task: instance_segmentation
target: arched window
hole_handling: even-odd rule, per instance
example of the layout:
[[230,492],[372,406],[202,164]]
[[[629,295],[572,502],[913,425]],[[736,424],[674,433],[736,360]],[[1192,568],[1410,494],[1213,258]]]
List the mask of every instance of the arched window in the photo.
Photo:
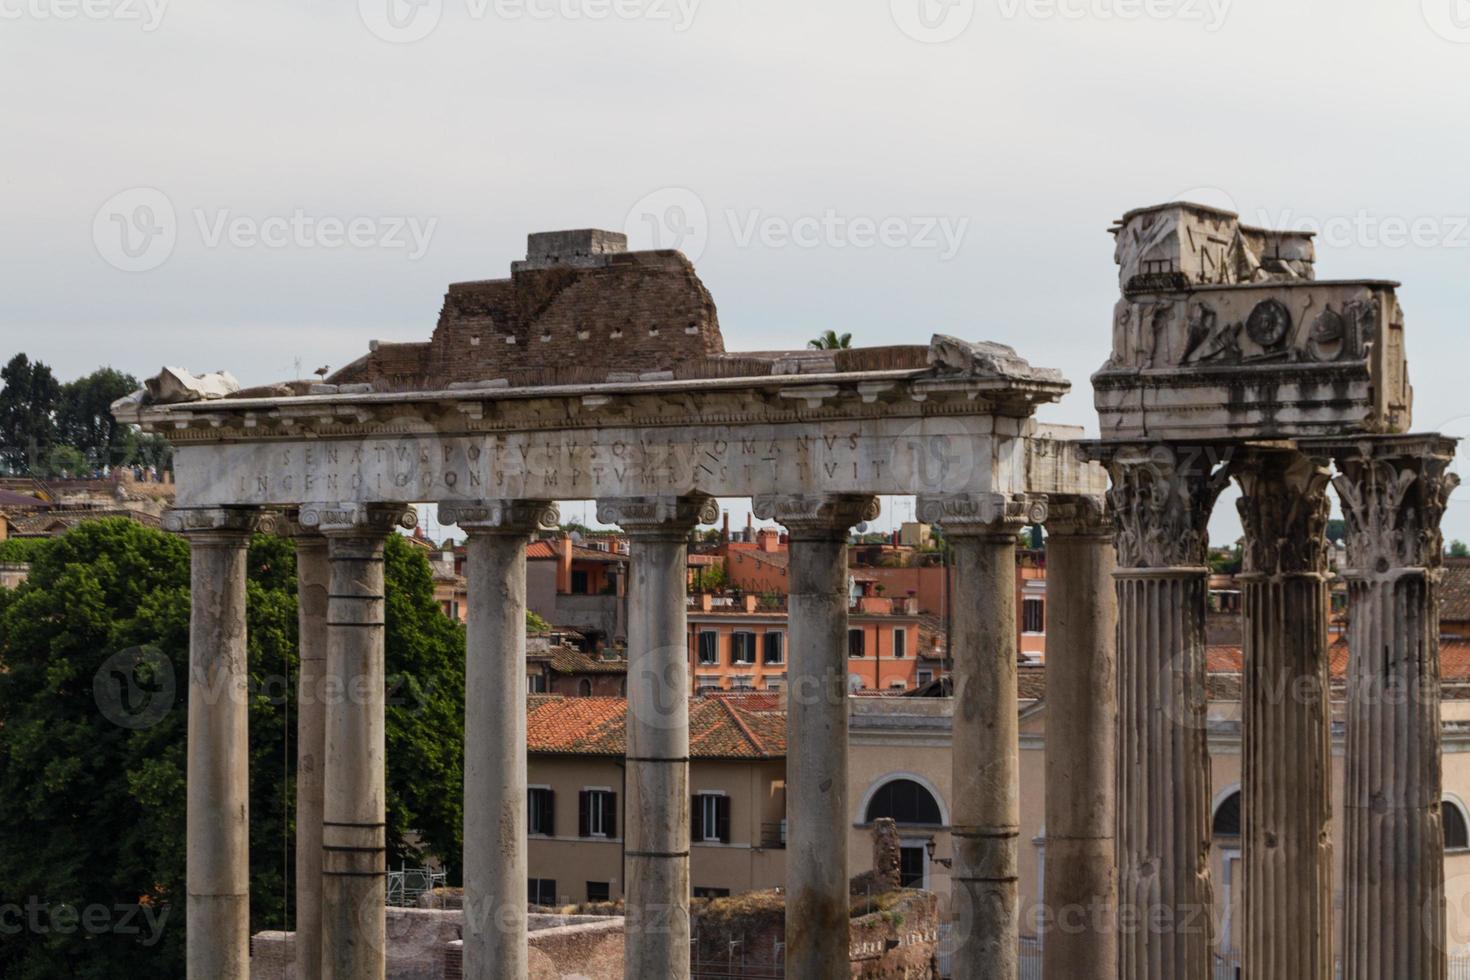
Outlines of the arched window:
[[1442,815],[1445,850],[1463,850],[1470,849],[1470,827],[1468,827],[1465,813],[1457,803],[1451,800],[1443,800],[1442,805]]
[[943,822],[939,804],[927,789],[912,779],[893,779],[879,788],[870,799],[864,819],[870,823],[880,818],[890,818],[900,825],[916,825],[941,826]]
[[1241,833],[1241,792],[1237,790],[1224,799],[1215,810],[1212,827],[1212,832],[1215,837],[1239,837]]
[[582,697],[590,697],[592,694],[592,685],[590,679],[582,678],[578,684],[578,694]]

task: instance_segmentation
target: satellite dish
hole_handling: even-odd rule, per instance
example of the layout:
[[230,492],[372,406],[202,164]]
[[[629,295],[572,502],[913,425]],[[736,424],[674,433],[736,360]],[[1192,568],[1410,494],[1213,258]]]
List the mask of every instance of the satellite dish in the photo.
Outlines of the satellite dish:
[[575,530],[570,533],[569,538],[573,543],[580,544],[584,538],[581,532]]
[[857,534],[864,534],[868,532],[869,526],[867,522],[861,522],[856,526],[855,530]]

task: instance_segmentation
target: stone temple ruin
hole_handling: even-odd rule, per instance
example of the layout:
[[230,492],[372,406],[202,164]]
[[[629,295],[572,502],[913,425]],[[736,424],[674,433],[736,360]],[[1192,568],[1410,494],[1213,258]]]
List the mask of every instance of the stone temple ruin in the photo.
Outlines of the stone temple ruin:
[[[952,909],[955,977],[1005,980],[1018,974],[1015,536],[1026,524],[1045,524],[1050,554],[1046,899],[1045,974],[1050,979],[1204,980],[1210,976],[1209,777],[1205,717],[1206,522],[1226,480],[1240,481],[1247,551],[1244,812],[1247,974],[1255,980],[1330,980],[1332,951],[1325,528],[1334,481],[1348,517],[1352,615],[1343,955],[1348,980],[1444,977],[1436,588],[1452,441],[1408,434],[1411,404],[1394,283],[1315,281],[1309,236],[1247,228],[1230,213],[1177,203],[1128,213],[1114,229],[1123,295],[1113,315],[1113,355],[1093,379],[1101,440],[1033,418],[1070,385],[1003,346],[938,336],[926,345],[831,351],[726,352],[711,295],[679,252],[627,252],[623,236],[597,230],[536,235],[509,279],[452,285],[428,343],[379,344],[323,384],[291,383],[243,391],[176,371],[115,411],[174,442],[178,498],[169,526],[190,539],[194,571],[188,810],[189,976],[248,977],[246,704],[203,694],[243,683],[245,548],[252,531],[275,523],[295,537],[299,558],[303,690],[326,678],[369,697],[300,704],[296,976],[367,979],[384,976],[383,541],[427,502],[468,534],[469,641],[466,671],[464,976],[526,976],[524,553],[531,534],[556,520],[555,500],[589,499],[630,537],[625,976],[689,976],[688,670],[684,578],[688,531],[715,518],[714,497],[744,497],[791,533],[786,973],[803,979],[849,975],[845,541],[885,495],[917,495],[920,519],[942,524],[955,556]],[[1308,697],[1280,698],[1280,680],[1295,680]]]

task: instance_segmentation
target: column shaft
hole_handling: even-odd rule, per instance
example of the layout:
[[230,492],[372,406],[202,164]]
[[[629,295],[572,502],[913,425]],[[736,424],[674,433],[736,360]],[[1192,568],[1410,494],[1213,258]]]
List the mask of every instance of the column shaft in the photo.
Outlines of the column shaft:
[[1104,519],[1101,502],[1074,502],[1058,505],[1054,500],[1048,524],[1047,559],[1046,849],[1044,883],[1043,980],[1114,980],[1118,976],[1116,923],[1117,875],[1115,848],[1116,798],[1116,599],[1113,580],[1115,565],[1110,527]]
[[324,682],[326,674],[329,571],[327,539],[310,533],[295,536],[298,579],[299,681],[297,724],[298,751],[295,876],[296,884],[295,959],[297,980],[318,980],[321,976],[322,860],[322,837],[324,786],[325,718]]
[[1332,971],[1331,717],[1327,651],[1328,582],[1325,528],[1330,515],[1326,468],[1297,453],[1255,452],[1245,459],[1238,474],[1243,492],[1239,507],[1245,534],[1244,567],[1243,790],[1244,899],[1243,967],[1252,980],[1330,980]]
[[191,602],[186,831],[187,933],[186,969],[189,980],[246,980],[249,976],[249,780],[246,615],[246,558],[250,531],[223,527],[213,530],[191,530]]
[[380,980],[385,975],[386,951],[384,569],[385,531],[357,530],[329,533],[330,585],[327,639],[328,675],[325,732],[326,770],[324,788],[323,867],[323,977],[327,980]]

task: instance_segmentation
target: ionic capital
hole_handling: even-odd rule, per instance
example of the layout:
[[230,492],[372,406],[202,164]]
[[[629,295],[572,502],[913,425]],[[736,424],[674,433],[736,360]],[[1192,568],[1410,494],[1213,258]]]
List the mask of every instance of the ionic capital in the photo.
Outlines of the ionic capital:
[[1014,538],[1026,526],[1045,522],[1048,517],[1048,501],[1044,495],[982,493],[978,494],[955,494],[921,495],[917,498],[916,515],[921,522],[941,525],[948,536],[994,536]]
[[1114,515],[1119,569],[1200,570],[1208,569],[1208,524],[1215,501],[1230,477],[1223,455],[1212,447],[1189,447],[1160,444],[1151,446],[1132,445],[1102,447],[1103,460],[1112,481],[1107,500]]
[[1362,439],[1333,449],[1340,475],[1333,482],[1341,500],[1347,527],[1347,578],[1392,578],[1403,574],[1436,572],[1443,564],[1442,514],[1460,478],[1449,472],[1458,441],[1435,434],[1423,436],[1391,436]]
[[440,523],[457,525],[469,535],[484,534],[529,535],[539,530],[552,530],[558,527],[560,520],[560,509],[555,502],[530,500],[483,500],[472,502],[442,503],[438,509]]
[[1107,507],[1106,497],[1099,495],[1049,495],[1045,525],[1048,536],[1104,539],[1110,542],[1115,534],[1115,526],[1113,518]]
[[255,533],[274,533],[278,526],[280,516],[272,512],[251,508],[216,507],[212,508],[187,508],[167,510],[161,518],[164,531],[199,538],[217,537],[247,539]]
[[880,512],[880,503],[876,496],[853,494],[765,494],[752,498],[752,512],[757,518],[775,521],[785,527],[794,537],[809,536],[829,537],[846,535],[855,525],[876,519]]
[[657,495],[651,496],[600,499],[597,503],[598,522],[617,525],[630,535],[637,536],[674,534],[683,537],[700,524],[712,524],[719,519],[720,511],[717,499],[704,495]]
[[1326,575],[1328,571],[1328,547],[1326,533],[1332,507],[1326,492],[1331,478],[1326,459],[1289,451],[1253,450],[1235,461],[1232,471],[1243,492],[1238,507],[1244,531],[1243,576]]
[[300,508],[298,519],[303,529],[313,529],[327,536],[386,536],[399,527],[412,528],[417,525],[417,515],[415,511],[400,504],[368,504],[352,502],[348,503],[319,503],[305,504]]

